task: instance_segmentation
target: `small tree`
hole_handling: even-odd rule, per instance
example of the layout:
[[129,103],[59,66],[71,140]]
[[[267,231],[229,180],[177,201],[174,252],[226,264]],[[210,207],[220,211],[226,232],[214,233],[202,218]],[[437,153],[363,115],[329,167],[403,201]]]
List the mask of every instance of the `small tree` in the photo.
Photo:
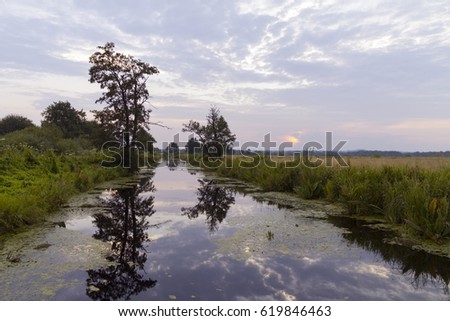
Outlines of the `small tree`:
[[179,149],[179,147],[177,143],[173,142],[171,142],[167,148],[169,150],[178,151]]
[[165,153],[164,156],[168,158],[179,157],[179,147],[177,143],[176,142],[172,142],[165,148],[164,153]]
[[82,134],[84,130],[84,123],[86,120],[86,113],[82,110],[80,111],[71,106],[70,102],[66,101],[66,102],[59,101],[55,102],[47,107],[42,114],[43,118],[42,122],[42,126],[48,125],[52,124],[60,128],[63,133],[65,138],[73,138],[78,136]]
[[221,157],[224,153],[230,151],[236,138],[234,134],[232,134],[224,117],[220,114],[220,110],[216,107],[212,107],[206,119],[207,121],[206,125],[200,125],[200,123],[196,121],[190,120],[188,124],[183,124],[182,132],[191,132],[198,136],[199,141],[203,147],[203,151],[204,155]]
[[198,153],[201,149],[201,144],[198,140],[193,137],[191,137],[188,141],[186,145],[186,149],[188,154],[193,154]]
[[6,116],[0,120],[0,135],[4,135],[15,131],[21,130],[25,128],[34,126],[34,125],[31,120],[23,116],[12,114]]
[[150,75],[159,73],[157,68],[131,56],[116,52],[114,43],[108,42],[103,46],[99,46],[100,51],[96,52],[90,57],[89,61],[92,65],[89,71],[90,78],[89,81],[99,83],[101,88],[105,90],[96,103],[105,103],[106,105],[103,110],[95,111],[95,118],[105,127],[112,127],[115,138],[121,142],[123,146],[124,166],[128,168],[133,164],[129,164],[129,156],[133,141],[137,140],[138,132],[143,129],[148,129],[151,109],[146,109],[144,105],[150,97],[146,84]]

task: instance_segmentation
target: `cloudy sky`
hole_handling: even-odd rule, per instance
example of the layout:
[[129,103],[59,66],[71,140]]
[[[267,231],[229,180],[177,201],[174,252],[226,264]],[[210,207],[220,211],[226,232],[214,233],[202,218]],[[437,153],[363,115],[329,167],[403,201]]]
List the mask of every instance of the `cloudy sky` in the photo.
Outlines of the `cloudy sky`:
[[152,133],[159,142],[170,141],[188,119],[203,120],[212,104],[217,105],[240,142],[251,141],[261,142],[268,132],[276,142],[291,141],[300,149],[307,141],[317,141],[325,145],[325,132],[332,130],[334,141],[349,140],[344,149],[372,149],[409,151],[450,150],[450,0],[288,0],[284,1],[256,0],[203,1],[197,0],[136,0],[118,1],[94,0],[72,1],[66,0],[44,1],[0,0],[0,117],[13,113],[25,115],[39,125],[42,110],[54,101],[68,100],[77,108],[87,110],[102,108],[94,103],[101,93],[99,86],[88,82],[89,57],[100,44],[115,42],[117,51],[130,54],[159,68],[161,74],[152,76],[148,83],[152,96],[153,120],[171,128],[152,127]]

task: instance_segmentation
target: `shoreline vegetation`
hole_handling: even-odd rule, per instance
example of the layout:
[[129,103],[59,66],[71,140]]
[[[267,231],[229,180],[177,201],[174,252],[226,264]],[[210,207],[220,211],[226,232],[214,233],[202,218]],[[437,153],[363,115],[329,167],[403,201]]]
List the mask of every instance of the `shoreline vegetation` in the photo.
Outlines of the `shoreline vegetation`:
[[314,166],[306,160],[275,156],[269,159],[267,155],[257,155],[252,157],[226,156],[220,164],[188,155],[181,155],[182,159],[194,166],[200,166],[207,170],[212,170],[219,175],[255,184],[267,192],[284,192],[294,194],[303,199],[317,199],[343,205],[343,215],[360,219],[380,222],[381,226],[397,232],[400,244],[423,245],[425,249],[450,257],[450,158],[368,157],[346,157],[348,167],[330,166]]
[[[203,158],[181,153],[180,158],[186,161],[189,165],[212,171],[217,175],[240,180],[257,185],[265,191],[295,194],[298,198],[322,200],[342,206],[343,211],[342,215],[359,219],[378,222],[381,228],[386,228],[397,232],[399,244],[414,246],[436,254],[450,256],[450,215],[449,211],[450,183],[450,159],[445,158],[363,157],[350,157],[346,159],[350,167],[305,166],[305,162],[288,156],[283,157],[275,156],[269,160],[268,156],[258,155],[253,157],[223,156],[226,160],[220,166]],[[100,183],[120,177],[128,176],[133,173],[121,167],[107,168],[100,166],[105,155],[94,149],[76,153],[56,152],[52,149],[41,151],[30,145],[11,146],[0,144],[0,234],[18,231],[24,227],[44,221],[64,205],[73,195],[87,191]]]
[[66,204],[70,197],[78,193],[85,192],[102,182],[129,175],[129,172],[121,168],[104,168],[100,166],[103,157],[101,153],[94,150],[75,155],[57,154],[52,150],[44,152],[39,152],[27,146],[17,148],[3,149],[0,154],[0,234],[13,232],[26,226],[45,221],[52,214]]
[[[99,149],[102,138],[101,132],[92,129],[93,124],[81,120],[78,127],[72,128],[72,132],[67,132],[68,127],[46,124],[40,127],[32,125],[22,129],[14,130],[0,136],[0,236],[19,231],[27,226],[46,221],[49,217],[68,201],[71,196],[88,190],[102,182],[124,176],[129,175],[129,171],[122,168],[107,168],[100,166],[105,156]],[[60,102],[50,106],[63,106],[66,113],[73,110],[70,104]],[[65,133],[61,127],[66,128]]]

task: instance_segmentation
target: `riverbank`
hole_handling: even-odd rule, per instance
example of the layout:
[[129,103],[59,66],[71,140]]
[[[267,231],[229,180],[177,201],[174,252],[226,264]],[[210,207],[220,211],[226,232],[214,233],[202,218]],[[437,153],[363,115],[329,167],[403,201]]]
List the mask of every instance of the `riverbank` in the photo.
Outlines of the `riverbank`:
[[412,166],[400,161],[397,166],[390,160],[387,165],[374,166],[382,160],[368,157],[365,164],[361,159],[357,165],[341,166],[315,166],[311,163],[284,158],[270,159],[259,156],[257,157],[238,157],[228,158],[219,166],[215,163],[206,164],[189,158],[190,163],[196,166],[201,165],[215,171],[218,175],[237,179],[255,184],[267,192],[280,192],[289,193],[301,198],[322,200],[341,205],[343,209],[342,215],[378,223],[372,224],[373,228],[391,229],[399,236],[390,241],[424,250],[433,253],[450,257],[450,213],[449,209],[450,177],[450,166]]
[[101,167],[102,156],[100,152],[91,151],[76,155],[57,155],[52,151],[41,152],[28,148],[12,148],[3,150],[0,156],[0,233],[10,232],[45,220],[54,212],[67,202],[71,196],[88,190],[99,183],[129,174],[123,168],[107,168]]
[[[448,300],[449,259],[435,256],[401,246],[384,242],[390,233],[369,228],[350,219],[341,219],[341,207],[323,200],[304,200],[293,194],[282,192],[264,192],[252,184],[183,166],[176,167],[158,166],[153,174],[105,182],[86,193],[74,197],[50,220],[64,222],[65,228],[48,224],[39,224],[8,239],[0,250],[0,292],[4,300],[220,300]],[[135,215],[122,215],[126,204],[133,206]],[[110,196],[113,202],[103,203]],[[110,190],[119,191],[111,195]]]

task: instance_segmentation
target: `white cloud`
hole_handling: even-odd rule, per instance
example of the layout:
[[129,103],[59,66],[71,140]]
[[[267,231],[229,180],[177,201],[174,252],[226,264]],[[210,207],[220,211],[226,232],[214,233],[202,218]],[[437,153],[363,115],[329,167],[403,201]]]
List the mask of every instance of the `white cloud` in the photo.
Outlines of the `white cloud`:
[[51,3],[47,1],[41,6],[36,6],[36,3],[32,1],[21,1],[7,0],[3,0],[0,4],[0,16],[10,16],[26,20],[48,20],[57,19],[58,15],[50,11],[49,10]]
[[369,275],[371,274],[377,277],[381,278],[386,279],[390,278],[392,273],[391,270],[383,266],[373,264],[363,263],[354,263],[356,264],[352,264],[345,267],[338,268],[338,272],[343,272],[351,274]]
[[311,45],[308,45],[303,52],[299,55],[292,58],[293,61],[298,61],[310,63],[327,63],[332,64],[338,66],[342,66],[344,63],[340,58],[332,56],[326,53],[321,49]]

